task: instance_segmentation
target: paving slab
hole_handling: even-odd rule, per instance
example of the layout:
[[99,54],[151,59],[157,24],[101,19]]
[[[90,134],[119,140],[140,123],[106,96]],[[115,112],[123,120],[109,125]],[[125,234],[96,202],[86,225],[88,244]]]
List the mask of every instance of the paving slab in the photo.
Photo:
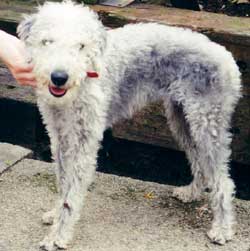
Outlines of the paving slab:
[[[233,241],[224,246],[212,245],[207,238],[205,233],[211,222],[211,214],[206,198],[199,202],[184,204],[171,197],[172,186],[164,185],[101,173],[97,173],[96,179],[87,196],[80,220],[76,227],[75,237],[68,250],[73,251],[166,251],[248,251],[250,246],[249,234],[250,226],[250,201],[242,201],[235,198],[234,202],[238,220],[237,233]],[[38,243],[50,229],[41,223],[42,214],[46,211],[51,209],[57,196],[53,171],[54,167],[52,164],[28,159],[24,159],[6,172],[1,175],[0,190],[0,203],[1,207],[0,222],[0,251],[33,251],[38,250]]]
[[[29,155],[32,151],[28,149],[24,148],[20,146],[7,143],[1,143],[0,141],[0,174],[6,170],[8,168],[22,159]],[[1,242],[0,245],[1,247]]]

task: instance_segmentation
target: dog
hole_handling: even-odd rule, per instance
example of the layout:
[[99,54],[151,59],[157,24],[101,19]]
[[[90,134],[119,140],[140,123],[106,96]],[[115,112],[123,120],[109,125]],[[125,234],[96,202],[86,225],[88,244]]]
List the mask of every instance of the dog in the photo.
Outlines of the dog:
[[176,140],[185,151],[190,163],[193,176],[192,184],[174,189],[174,195],[185,202],[198,199],[205,189],[209,189],[213,216],[212,228],[207,233],[212,242],[223,244],[232,239],[233,233],[234,216],[232,203],[235,186],[229,175],[228,166],[231,137],[229,130],[232,113],[241,95],[241,76],[232,54],[223,47],[211,41],[205,36],[190,30],[153,23],[128,24],[122,28],[107,30],[99,20],[97,14],[87,7],[68,1],[60,3],[47,2],[39,8],[37,13],[27,16],[18,27],[19,38],[24,42],[29,53],[29,59],[34,65],[34,72],[38,82],[37,91],[37,102],[50,138],[52,155],[57,165],[57,177],[59,192],[59,197],[54,209],[43,216],[44,223],[53,223],[49,234],[39,245],[45,250],[65,249],[72,237],[74,225],[79,218],[87,189],[93,180],[96,168],[97,153],[105,130],[121,119],[128,118],[150,102],[162,99],[169,127]]

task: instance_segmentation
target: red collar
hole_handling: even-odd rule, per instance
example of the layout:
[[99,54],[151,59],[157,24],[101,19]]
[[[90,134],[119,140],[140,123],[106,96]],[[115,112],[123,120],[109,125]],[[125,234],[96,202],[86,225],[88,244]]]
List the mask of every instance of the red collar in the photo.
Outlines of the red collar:
[[99,76],[100,75],[96,72],[87,72],[87,76],[90,78],[98,78]]

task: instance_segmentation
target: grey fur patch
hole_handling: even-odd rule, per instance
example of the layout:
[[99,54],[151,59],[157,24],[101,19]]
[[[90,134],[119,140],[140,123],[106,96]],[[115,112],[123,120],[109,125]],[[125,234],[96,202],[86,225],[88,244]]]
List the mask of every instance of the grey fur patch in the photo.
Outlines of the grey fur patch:
[[20,38],[24,41],[28,39],[31,29],[34,24],[36,20],[36,15],[32,15],[30,16],[29,16],[23,21],[19,24],[17,28],[17,32],[19,37]]
[[[142,57],[144,58],[135,58],[132,62],[133,67],[127,67],[123,74],[122,83],[120,83],[118,93],[120,98],[119,103],[110,104],[113,106],[111,110],[117,110],[117,114],[121,113],[126,114],[128,110],[138,110],[147,103],[156,100],[159,93],[163,93],[166,98],[173,83],[177,86],[173,88],[178,89],[182,92],[188,91],[192,96],[201,95],[208,95],[213,88],[218,92],[220,92],[220,86],[217,66],[205,60],[207,59],[201,60],[201,55],[196,52],[180,50],[169,54],[162,53],[154,48]],[[177,100],[178,99],[172,96],[173,100]],[[131,117],[128,113],[125,117]],[[132,108],[130,104],[135,104]],[[141,102],[135,101],[136,99]]]

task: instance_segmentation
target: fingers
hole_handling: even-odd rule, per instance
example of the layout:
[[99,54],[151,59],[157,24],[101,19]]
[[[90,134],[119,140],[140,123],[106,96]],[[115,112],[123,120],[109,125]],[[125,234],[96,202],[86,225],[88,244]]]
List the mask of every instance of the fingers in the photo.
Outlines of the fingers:
[[34,74],[32,73],[33,67],[34,66],[30,65],[26,64],[28,65],[19,65],[14,68],[10,68],[12,74],[17,81],[20,85],[26,85],[34,87],[36,87],[36,80]]
[[15,73],[18,73],[16,74],[26,72],[31,72],[33,70],[33,66],[29,64],[22,64],[24,65],[19,65],[14,68],[15,69]]
[[15,74],[15,78],[19,81],[35,81],[35,77],[33,73],[31,72],[20,72],[22,73],[17,73]]
[[18,83],[23,86],[29,86],[36,87],[37,85],[36,81],[22,80],[17,80]]
[[28,73],[23,73],[13,74],[13,75],[17,81],[20,85],[27,85],[31,86],[36,87],[36,81],[35,77],[33,73],[27,72]]

